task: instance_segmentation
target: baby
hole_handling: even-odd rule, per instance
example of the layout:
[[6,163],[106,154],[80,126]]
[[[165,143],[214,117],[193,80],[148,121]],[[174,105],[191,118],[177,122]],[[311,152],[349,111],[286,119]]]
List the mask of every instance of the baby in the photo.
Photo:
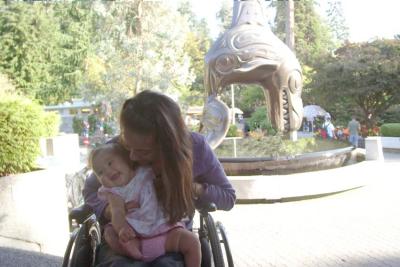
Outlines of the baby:
[[[153,183],[155,176],[151,168],[147,167],[141,167],[133,168],[127,151],[120,145],[116,143],[109,143],[93,149],[89,157],[89,164],[102,186],[98,191],[99,197],[108,200],[111,211],[111,224],[105,226],[104,233],[105,239],[112,249],[117,253],[147,262],[151,261],[167,252],[180,252],[184,255],[185,266],[192,267],[200,266],[201,259],[200,244],[196,235],[185,229],[181,222],[170,224],[158,202]],[[138,203],[139,207],[127,212],[124,204],[131,201]]]

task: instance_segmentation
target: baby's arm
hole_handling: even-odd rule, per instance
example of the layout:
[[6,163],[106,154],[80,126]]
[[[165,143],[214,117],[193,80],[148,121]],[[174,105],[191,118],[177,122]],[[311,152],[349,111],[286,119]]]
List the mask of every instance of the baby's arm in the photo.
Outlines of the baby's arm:
[[135,233],[126,220],[126,216],[125,203],[123,199],[119,196],[115,194],[109,193],[107,193],[107,197],[111,211],[111,220],[113,227],[121,240],[121,241],[126,242],[136,237]]

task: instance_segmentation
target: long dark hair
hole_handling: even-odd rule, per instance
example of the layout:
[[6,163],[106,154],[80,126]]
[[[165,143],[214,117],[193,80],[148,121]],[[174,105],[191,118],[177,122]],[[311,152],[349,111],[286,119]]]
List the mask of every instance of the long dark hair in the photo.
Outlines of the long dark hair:
[[180,220],[186,216],[190,216],[194,211],[192,184],[192,143],[190,135],[183,120],[179,106],[170,98],[162,94],[152,91],[146,90],[125,101],[120,114],[121,136],[126,131],[144,135],[153,135],[157,144],[159,151],[161,166],[161,176],[155,180],[155,186],[158,199],[168,217],[170,223],[174,223]]

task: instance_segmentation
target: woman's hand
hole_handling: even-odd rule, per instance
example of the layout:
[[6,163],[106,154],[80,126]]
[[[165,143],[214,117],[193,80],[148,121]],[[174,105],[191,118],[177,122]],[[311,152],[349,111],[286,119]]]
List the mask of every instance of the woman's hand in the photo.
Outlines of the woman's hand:
[[203,193],[204,192],[204,188],[202,184],[194,182],[193,185],[193,190],[195,198],[196,198],[200,197]]

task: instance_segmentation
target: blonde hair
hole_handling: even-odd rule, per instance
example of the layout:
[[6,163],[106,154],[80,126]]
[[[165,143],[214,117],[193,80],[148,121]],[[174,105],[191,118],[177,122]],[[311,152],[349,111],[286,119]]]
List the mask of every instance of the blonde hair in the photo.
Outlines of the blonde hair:
[[123,136],[124,131],[129,131],[144,135],[153,135],[156,141],[161,163],[161,176],[155,180],[155,186],[157,197],[160,203],[168,217],[170,223],[175,223],[185,217],[193,214],[194,209],[192,185],[193,181],[192,166],[192,143],[190,133],[187,129],[182,117],[179,106],[170,98],[162,94],[155,92],[146,90],[125,101],[120,114],[121,135]]

